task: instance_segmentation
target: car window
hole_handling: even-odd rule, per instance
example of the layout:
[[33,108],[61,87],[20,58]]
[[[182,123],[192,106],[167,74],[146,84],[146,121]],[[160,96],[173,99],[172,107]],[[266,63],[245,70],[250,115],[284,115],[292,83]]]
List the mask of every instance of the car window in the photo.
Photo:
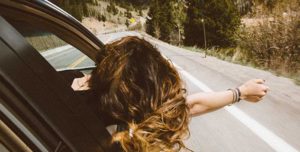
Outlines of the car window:
[[67,43],[54,34],[48,31],[38,28],[40,27],[30,25],[25,22],[16,21],[10,20],[7,21],[14,26],[14,28],[20,32],[27,41],[30,44],[58,71],[64,70],[67,69],[82,68],[94,66],[94,61],[93,61],[87,56],[73,46]]

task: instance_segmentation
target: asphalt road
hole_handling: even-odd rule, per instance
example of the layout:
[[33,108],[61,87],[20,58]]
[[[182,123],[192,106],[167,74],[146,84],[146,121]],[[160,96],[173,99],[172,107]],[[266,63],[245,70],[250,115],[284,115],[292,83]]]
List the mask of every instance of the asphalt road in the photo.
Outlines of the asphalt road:
[[[204,54],[189,51],[173,46],[157,40],[146,35],[135,32],[121,32],[105,35],[98,36],[105,44],[124,36],[135,35],[142,37],[148,40],[160,50],[164,56],[172,61],[180,72],[188,90],[189,94],[197,92],[210,91],[219,91],[238,86],[249,79],[256,78],[263,78],[271,89],[267,96],[260,102],[255,104],[244,101],[208,114],[192,118],[190,125],[190,136],[185,142],[188,148],[196,152],[202,151],[211,152],[271,152],[275,151],[286,152],[295,152],[300,151],[300,86],[295,85],[290,79],[276,76],[268,72],[249,67],[239,65],[230,63],[211,57],[203,58]],[[44,55],[49,62],[57,69],[89,66],[94,64],[93,62],[74,48],[67,48]]]

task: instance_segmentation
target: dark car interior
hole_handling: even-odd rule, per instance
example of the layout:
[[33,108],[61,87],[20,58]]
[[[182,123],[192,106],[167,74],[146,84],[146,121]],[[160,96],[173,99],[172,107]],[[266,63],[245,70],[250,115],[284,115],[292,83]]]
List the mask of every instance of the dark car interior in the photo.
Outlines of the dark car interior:
[[[19,23],[25,20],[21,18],[13,18],[12,14],[8,15],[0,11],[0,70],[0,95],[1,107],[0,117],[4,124],[0,130],[0,134],[5,135],[0,137],[1,144],[11,151],[24,151],[24,147],[28,147],[32,151],[53,151],[57,152],[70,151],[78,152],[95,151],[119,151],[119,147],[110,145],[111,136],[105,128],[103,124],[98,118],[95,113],[91,112],[87,105],[78,98],[70,86],[68,86],[65,79],[61,76],[57,70],[50,65],[32,45],[25,40],[24,35],[41,32],[38,30],[29,31]],[[76,38],[70,40],[65,37],[59,37],[76,47],[80,50],[84,49],[84,44],[80,44]],[[88,68],[70,69],[73,70],[79,70],[85,72],[89,72],[95,67],[86,67]],[[5,126],[15,133],[17,138],[11,136],[4,128]],[[51,32],[63,34],[63,30],[59,30],[55,31],[56,27]],[[49,28],[50,22],[47,26],[39,25],[45,28]],[[93,53],[87,53],[88,57],[93,56]],[[27,146],[22,145],[19,139]],[[30,23],[29,26],[35,26]]]

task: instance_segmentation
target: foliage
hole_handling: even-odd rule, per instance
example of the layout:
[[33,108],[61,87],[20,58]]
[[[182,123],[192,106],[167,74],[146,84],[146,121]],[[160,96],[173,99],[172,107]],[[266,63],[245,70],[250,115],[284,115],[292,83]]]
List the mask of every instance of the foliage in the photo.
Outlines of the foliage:
[[146,23],[146,32],[151,35],[157,38],[158,36],[159,38],[159,34],[156,32],[159,31],[159,17],[160,19],[159,12],[159,5],[158,0],[153,0],[150,6],[148,13],[148,17]]
[[107,11],[108,12],[114,14],[112,15],[117,15],[119,12],[118,8],[114,5],[116,4],[112,2],[112,3],[109,4],[106,9]]
[[140,10],[142,9],[146,9],[150,3],[151,0],[110,0],[113,1],[118,5],[121,7],[125,8],[126,9],[130,9],[128,10],[133,11],[134,8],[136,8]]
[[106,19],[105,15],[101,14],[97,16],[97,20],[100,21],[105,22],[106,20]]
[[167,42],[171,42],[172,40],[172,35],[176,34],[181,29],[183,20],[184,20],[185,15],[184,4],[185,4],[183,0],[176,0],[178,1],[172,0],[167,1],[161,0],[153,0],[151,4],[149,9],[148,16],[146,24],[146,32],[151,35],[162,40]]
[[242,53],[247,61],[252,63],[256,66],[268,68],[277,72],[281,74],[287,74],[285,73],[293,74],[297,74],[297,72],[300,77],[300,21],[299,16],[292,17],[286,18],[280,16],[275,18],[275,21],[271,22],[264,23],[256,27],[244,28],[239,35],[239,44],[242,50]]
[[128,19],[127,18],[125,23],[126,27],[129,27],[130,24]]
[[77,1],[71,0],[52,0],[53,3],[57,5],[64,10],[69,13],[73,16],[78,20],[81,21],[84,15],[85,16],[89,16],[89,12],[88,9],[87,4],[95,5],[97,3],[93,0],[79,0],[81,1],[75,0]]
[[141,31],[143,29],[143,25],[139,22],[134,25],[128,27],[128,30],[135,31]]
[[241,15],[243,15],[241,16],[248,14],[246,13],[251,13],[252,11],[253,6],[255,2],[252,0],[235,0],[235,4],[240,14]]
[[[187,16],[186,21],[184,27],[185,41],[184,41],[186,45],[196,45],[200,47],[204,47],[204,37],[198,35],[203,35],[204,31],[204,27],[203,24],[205,24],[206,30],[206,37],[208,46],[215,46],[226,47],[235,45],[235,38],[234,40],[235,33],[240,24],[240,16],[235,5],[232,0],[212,0],[208,1],[196,0],[188,0],[188,5]],[[201,20],[204,19],[204,22]]]
[[138,11],[139,15],[139,16],[143,16],[143,14],[142,10],[140,10]]
[[125,16],[130,19],[131,17],[132,19],[132,14],[128,8],[125,13]]

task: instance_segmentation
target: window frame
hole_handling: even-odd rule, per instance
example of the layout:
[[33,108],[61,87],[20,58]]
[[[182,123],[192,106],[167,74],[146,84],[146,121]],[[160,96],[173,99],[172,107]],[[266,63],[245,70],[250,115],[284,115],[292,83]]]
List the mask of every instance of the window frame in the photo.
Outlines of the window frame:
[[[59,76],[57,72],[14,28],[1,17],[10,18],[16,17],[15,19],[26,22],[30,21],[33,24],[43,25],[41,27],[54,33],[60,38],[75,47],[95,61],[97,52],[102,50],[103,44],[85,28],[77,23],[73,18],[64,14],[60,11],[54,10],[55,7],[41,1],[11,1],[5,0],[0,2],[0,40],[10,49],[5,51],[0,50],[0,57],[5,56],[0,62],[0,97],[9,100],[4,100],[7,107],[11,108],[19,118],[23,120],[25,124],[35,129],[35,134],[45,142],[50,151],[55,150],[62,140],[72,151],[84,152],[85,151],[121,151],[118,147],[109,145],[111,137],[103,125],[95,115],[89,111],[87,106],[76,97],[70,87],[67,87],[65,80]],[[2,92],[6,89],[13,95],[11,97]],[[47,141],[47,139],[51,133],[56,133],[53,137]],[[2,112],[0,116],[2,120],[7,120]],[[12,124],[9,125],[13,128],[17,127]],[[34,84],[34,87],[29,85],[29,83]],[[19,100],[14,100],[14,96]],[[72,126],[71,128],[65,124]],[[26,144],[33,144],[27,142]]]

